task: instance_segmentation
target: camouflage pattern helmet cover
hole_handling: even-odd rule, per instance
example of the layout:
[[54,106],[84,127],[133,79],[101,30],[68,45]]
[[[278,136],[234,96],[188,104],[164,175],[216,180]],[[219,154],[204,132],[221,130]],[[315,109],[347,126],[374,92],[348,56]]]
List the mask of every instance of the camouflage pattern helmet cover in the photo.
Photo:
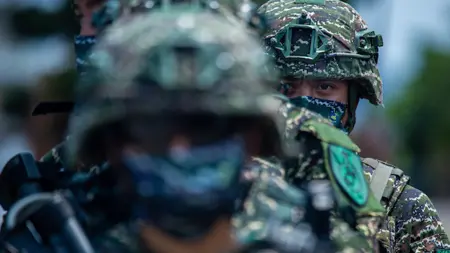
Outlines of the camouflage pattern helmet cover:
[[[270,95],[271,89],[278,80],[273,67],[268,67],[268,59],[256,38],[249,35],[244,25],[236,26],[219,15],[208,12],[168,11],[155,11],[148,14],[137,15],[130,19],[117,21],[106,30],[102,38],[93,50],[90,59],[90,68],[77,87],[80,101],[70,128],[71,139],[81,142],[90,129],[121,118],[130,111],[147,115],[159,115],[172,112],[191,113],[207,111],[218,115],[267,116],[275,115],[280,104],[279,100]],[[105,102],[110,100],[127,102]]]
[[378,55],[378,48],[383,44],[381,35],[369,30],[366,23],[353,7],[348,4],[338,0],[271,0],[260,7],[259,12],[265,15],[270,27],[264,37],[269,54],[276,59],[277,68],[281,70],[282,76],[296,78],[353,80],[360,84],[360,96],[368,100],[373,104],[377,105],[382,104],[382,81],[377,67]]
[[103,0],[103,4],[101,8],[93,14],[93,24],[97,29],[101,31],[120,17],[121,18],[128,17],[137,13],[148,13],[157,10],[168,10],[173,11],[173,9],[179,9],[185,11],[203,11],[207,10],[224,16],[232,22],[238,22],[238,20],[229,9],[228,3],[223,0],[215,1],[217,0]]

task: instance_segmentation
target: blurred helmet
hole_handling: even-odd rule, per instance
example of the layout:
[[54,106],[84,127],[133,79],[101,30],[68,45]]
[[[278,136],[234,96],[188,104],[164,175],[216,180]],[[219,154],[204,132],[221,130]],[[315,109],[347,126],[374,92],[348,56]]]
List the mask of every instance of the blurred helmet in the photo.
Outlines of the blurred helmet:
[[252,39],[243,26],[235,26],[220,16],[207,12],[185,12],[177,9],[170,12],[160,11],[115,23],[105,33],[101,43],[97,45],[92,54],[89,71],[77,87],[80,101],[76,116],[72,122],[70,134],[75,142],[72,150],[75,157],[89,146],[85,143],[88,139],[90,130],[112,121],[124,118],[127,114],[134,112],[149,115],[160,115],[170,112],[187,113],[208,112],[220,115],[232,115],[267,118],[267,113],[271,113],[279,103],[271,97],[266,96],[277,81],[274,73],[270,71],[263,51],[256,40]]
[[[139,213],[154,225],[172,235],[184,237],[199,236],[219,216],[225,214],[231,215],[237,197],[239,170],[244,164],[244,153],[236,143],[219,138],[247,132],[241,129],[254,123],[263,141],[273,140],[267,147],[274,149],[280,145],[278,129],[274,118],[280,103],[269,94],[276,80],[274,73],[269,72],[264,51],[247,32],[244,26],[233,25],[221,16],[206,12],[193,12],[176,8],[169,11],[162,10],[116,22],[107,29],[93,51],[90,60],[90,68],[78,86],[78,106],[71,121],[69,145],[70,157],[84,161],[94,161],[102,148],[97,143],[103,143],[100,136],[110,134],[102,140],[116,139],[128,135],[119,131],[123,126],[132,128],[127,133],[138,131],[131,142],[144,142],[157,145],[170,142],[168,134],[173,128],[180,129],[178,124],[188,126],[181,128],[202,144],[193,144],[181,158],[175,154],[169,153],[177,158],[164,158],[164,153],[157,157],[150,152],[144,160],[123,158],[127,168],[139,168],[146,165],[157,169],[130,169],[135,177],[135,182],[144,180],[151,173],[152,183],[143,188],[139,188],[141,198],[152,199],[153,208],[145,208],[137,202],[130,205],[141,206]],[[176,166],[178,158],[188,161]],[[220,133],[234,131],[231,135]],[[220,137],[210,137],[217,132]],[[139,124],[145,125],[138,132]],[[133,125],[134,119],[140,122]]]
[[[88,62],[91,48],[105,29],[119,19],[125,20],[131,18],[135,15],[147,13],[154,11],[160,11],[178,9],[182,11],[209,11],[212,13],[223,16],[229,22],[240,27],[242,21],[248,25],[250,29],[249,32],[253,31],[261,33],[267,29],[267,24],[263,16],[257,13],[257,5],[248,0],[239,1],[221,0],[168,0],[166,1],[158,0],[90,0],[84,3],[89,6],[100,6],[93,13],[92,20],[92,24],[96,29],[96,35],[77,35],[75,38],[75,49],[77,57],[77,68],[80,75],[83,75],[89,67]],[[34,110],[33,115],[37,115],[50,113],[71,112],[73,109],[73,102],[68,101],[66,102],[42,102]],[[78,22],[82,16],[77,5],[73,5]]]
[[351,80],[358,84],[358,91],[359,97],[367,99],[374,105],[382,105],[382,83],[377,66],[378,58],[378,48],[383,45],[382,37],[369,29],[366,23],[353,7],[339,0],[277,0],[270,1],[262,6],[259,11],[266,16],[270,27],[264,38],[269,54],[276,59],[276,65],[280,70],[282,76],[303,79],[328,79]]
[[147,13],[151,11],[159,9],[164,10],[178,8],[181,10],[200,11],[207,10],[225,17],[231,22],[235,23],[242,21],[249,25],[249,27],[258,31],[264,31],[266,28],[266,23],[262,16],[257,13],[257,5],[249,0],[241,0],[237,1],[233,0],[103,0],[103,7],[94,13],[93,24],[97,29],[99,31],[101,31],[120,17],[126,17],[131,14],[142,13]]

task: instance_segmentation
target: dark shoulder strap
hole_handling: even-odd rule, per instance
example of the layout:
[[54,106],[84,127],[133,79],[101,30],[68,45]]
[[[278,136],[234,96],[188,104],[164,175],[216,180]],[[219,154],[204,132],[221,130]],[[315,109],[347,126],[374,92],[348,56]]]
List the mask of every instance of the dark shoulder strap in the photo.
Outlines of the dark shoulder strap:
[[[370,186],[374,194],[378,201],[385,200],[387,204],[386,207],[388,214],[391,211],[397,200],[409,181],[409,177],[405,175],[403,171],[392,165],[373,158],[365,158],[361,160],[365,164],[373,168],[374,172],[371,179]],[[393,184],[389,184],[389,179],[393,176],[397,182]]]

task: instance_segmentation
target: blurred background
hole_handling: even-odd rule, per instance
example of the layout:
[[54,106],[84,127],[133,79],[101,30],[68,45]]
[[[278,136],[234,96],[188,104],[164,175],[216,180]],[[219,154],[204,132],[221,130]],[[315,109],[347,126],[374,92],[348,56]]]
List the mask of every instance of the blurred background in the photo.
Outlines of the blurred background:
[[[395,165],[412,177],[411,184],[429,195],[440,212],[448,232],[450,228],[450,168],[450,0],[444,0],[348,0],[360,12],[372,29],[384,36],[384,46],[380,52],[380,69],[384,83],[384,107],[374,107],[366,101],[361,102],[358,110],[356,127],[351,137],[361,146],[362,156],[377,158]],[[58,76],[46,76],[39,80],[38,88],[30,94],[17,92],[7,96],[3,95],[2,102],[4,111],[18,120],[19,124],[14,125],[13,130],[22,132],[29,141],[22,147],[33,150],[36,157],[40,157],[56,144],[63,140],[67,121],[67,115],[61,114],[30,117],[30,112],[37,102],[45,100],[59,101],[71,98],[72,83]],[[95,7],[88,6],[81,0],[79,4],[79,9],[83,15],[81,34],[86,35],[96,34],[90,26],[90,13]],[[12,99],[20,96],[29,98],[18,103],[16,99]]]

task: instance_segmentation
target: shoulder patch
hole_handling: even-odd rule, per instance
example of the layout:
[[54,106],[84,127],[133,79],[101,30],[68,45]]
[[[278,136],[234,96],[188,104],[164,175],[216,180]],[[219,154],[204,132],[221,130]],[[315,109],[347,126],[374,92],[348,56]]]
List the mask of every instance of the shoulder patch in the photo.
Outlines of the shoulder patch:
[[349,136],[342,131],[334,127],[318,121],[310,120],[304,123],[301,130],[308,132],[312,132],[317,138],[325,142],[330,144],[334,144],[345,147],[345,148],[356,152],[360,152],[359,147],[351,140]]
[[328,162],[330,167],[337,182],[343,190],[357,206],[362,206],[366,204],[368,200],[369,194],[369,190],[368,185],[364,177],[362,164],[360,158],[352,151],[343,147],[334,145],[328,145]]

